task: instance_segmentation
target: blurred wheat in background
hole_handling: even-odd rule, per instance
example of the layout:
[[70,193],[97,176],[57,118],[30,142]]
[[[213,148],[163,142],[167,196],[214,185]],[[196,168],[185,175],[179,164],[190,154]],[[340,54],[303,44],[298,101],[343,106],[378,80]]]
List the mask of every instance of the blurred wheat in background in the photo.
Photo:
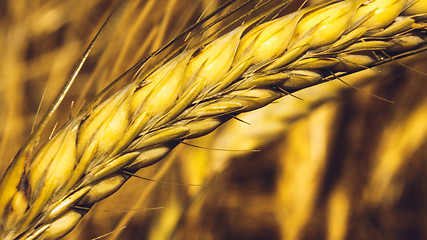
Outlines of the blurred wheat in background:
[[[165,159],[136,173],[118,192],[96,204],[65,239],[305,239],[427,239],[427,189],[424,185],[427,179],[427,94],[426,54],[418,53],[408,58],[396,60],[386,64],[288,95],[259,110],[242,114],[226,123],[207,136],[187,141],[173,150]],[[4,173],[11,161],[55,98],[77,60],[115,6],[119,7],[97,41],[91,54],[59,110],[46,128],[40,141],[44,143],[66,122],[73,117],[105,87],[133,65],[172,39],[189,26],[220,7],[226,1],[212,0],[145,0],[120,2],[108,0],[78,1],[23,1],[1,0],[0,8],[0,177]],[[231,21],[226,19],[219,24],[207,29],[203,36],[219,31]],[[148,69],[172,50],[166,50],[143,66]],[[297,10],[305,3],[294,1],[283,11],[292,12]],[[194,46],[204,40],[202,36],[197,36],[187,45]],[[241,9],[241,14],[249,12],[254,6],[249,5]],[[222,12],[230,12],[242,2],[237,2]],[[426,0],[420,0],[418,8],[426,7]],[[115,89],[121,89],[129,79],[125,79]],[[202,23],[193,33],[209,24]],[[284,1],[272,1],[271,6]],[[312,1],[305,5],[319,4]],[[418,18],[426,19],[425,13]]]

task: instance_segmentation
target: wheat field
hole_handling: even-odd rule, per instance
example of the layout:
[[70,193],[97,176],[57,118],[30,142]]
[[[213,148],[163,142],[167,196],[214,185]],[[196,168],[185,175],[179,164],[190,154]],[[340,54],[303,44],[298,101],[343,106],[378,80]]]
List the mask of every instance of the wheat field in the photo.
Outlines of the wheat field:
[[[120,172],[126,182],[117,192],[93,205],[78,204],[71,207],[72,211],[86,215],[64,239],[342,239],[426,239],[426,172],[427,100],[425,92],[427,88],[426,54],[410,48],[408,57],[402,58],[318,85],[297,91],[286,85],[281,98],[260,109],[225,118],[229,120],[207,136],[183,140],[161,161],[149,166],[139,163],[140,171]],[[168,54],[177,49],[182,52],[209,41],[254,19],[258,15],[288,2],[281,1],[234,1],[219,14],[225,14],[244,4],[235,14],[204,30],[210,23],[200,21],[228,1],[205,0],[73,1],[23,1],[3,0],[0,4],[0,123],[0,177],[4,174],[10,162],[27,140],[44,114],[48,110],[79,58],[111,12],[118,6],[100,35],[71,89],[41,135],[32,155],[71,119],[78,118],[79,114],[106,86],[139,61],[163,46],[192,24],[200,22],[197,27],[144,64],[141,74],[153,68]],[[317,0],[306,3],[293,1],[268,17],[274,18],[297,11],[304,6],[321,6]],[[424,40],[416,49],[425,47],[426,25],[426,11],[416,16],[416,36]],[[126,87],[138,69],[134,70],[110,90],[114,93]],[[2,211],[1,232],[17,222]],[[426,0],[419,0],[417,9],[426,8]],[[191,55],[202,56],[208,46]],[[257,57],[245,58],[240,62],[257,61]],[[36,239],[49,239],[48,235],[34,235]],[[202,91],[206,95],[203,100],[218,97]],[[333,1],[332,7],[350,1]],[[15,197],[16,206],[20,206],[21,198]],[[257,36],[248,46],[257,45]],[[22,237],[12,239],[32,239],[30,235]],[[378,39],[386,42],[394,36]],[[33,184],[30,177],[24,185]],[[184,41],[186,49],[178,49]],[[314,42],[313,47],[326,43]],[[126,138],[123,132],[115,136]],[[352,1],[364,5],[366,1]],[[308,63],[299,61],[300,67]],[[32,195],[30,186],[26,193]],[[235,88],[243,88],[246,82]]]

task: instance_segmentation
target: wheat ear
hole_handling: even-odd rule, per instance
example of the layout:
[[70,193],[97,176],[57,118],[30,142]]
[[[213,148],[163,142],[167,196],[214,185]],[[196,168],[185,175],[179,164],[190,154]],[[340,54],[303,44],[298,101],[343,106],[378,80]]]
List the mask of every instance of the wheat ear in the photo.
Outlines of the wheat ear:
[[[343,78],[342,81],[332,81],[324,83],[320,85],[309,87],[299,91],[294,96],[288,95],[278,100],[274,103],[259,109],[239,115],[239,119],[251,124],[242,124],[237,121],[230,121],[220,129],[218,135],[213,143],[214,149],[239,149],[239,151],[220,151],[212,153],[214,158],[225,159],[224,162],[233,157],[246,155],[257,149],[261,149],[275,141],[283,135],[296,120],[305,117],[315,109],[325,103],[337,100],[350,91],[357,89],[370,83],[383,76],[388,76],[383,72],[389,72],[382,66],[381,71],[376,69],[360,72],[351,76],[351,78]],[[377,97],[380,101],[386,99],[382,99],[377,96],[372,97]]]
[[184,51],[160,66],[142,74],[133,82],[102,102],[96,101],[71,120],[32,157],[30,153],[18,154],[0,182],[0,239],[57,239],[71,230],[94,203],[112,194],[137,170],[157,162],[182,140],[207,134],[236,114],[259,108],[291,92],[319,83],[328,77],[355,71],[378,64],[413,49],[423,50],[426,38],[426,0],[348,0],[336,1],[300,10],[284,17],[266,21],[269,16],[246,23],[212,42]]

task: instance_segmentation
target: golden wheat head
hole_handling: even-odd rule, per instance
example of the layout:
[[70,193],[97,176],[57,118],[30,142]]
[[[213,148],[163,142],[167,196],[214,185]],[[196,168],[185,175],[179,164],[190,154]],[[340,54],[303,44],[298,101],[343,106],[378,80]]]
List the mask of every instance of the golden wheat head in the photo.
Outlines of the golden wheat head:
[[275,12],[251,20],[211,42],[182,51],[151,70],[141,72],[134,81],[103,101],[96,101],[63,126],[34,156],[29,152],[22,152],[16,156],[0,182],[0,239],[57,239],[70,231],[94,203],[110,195],[120,188],[133,173],[160,160],[183,139],[193,138],[207,134],[237,114],[262,107],[287,94],[338,76],[373,66],[411,50],[423,49],[426,42],[426,28],[427,0],[335,0],[317,6],[305,8],[285,16],[271,19]]

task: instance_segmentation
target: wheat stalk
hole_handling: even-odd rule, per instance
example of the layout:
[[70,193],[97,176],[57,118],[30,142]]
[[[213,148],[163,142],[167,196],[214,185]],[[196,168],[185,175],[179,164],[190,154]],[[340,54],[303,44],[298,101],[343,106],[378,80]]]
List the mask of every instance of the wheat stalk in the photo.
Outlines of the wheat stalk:
[[133,82],[102,102],[103,95],[70,121],[32,157],[29,151],[19,153],[4,175],[0,184],[0,215],[2,219],[0,234],[1,239],[56,239],[70,231],[94,203],[112,194],[137,170],[157,162],[182,140],[207,134],[236,114],[259,108],[289,93],[318,83],[343,73],[352,72],[372,66],[412,49],[422,49],[425,44],[425,1],[384,0],[380,1],[347,1],[331,1],[315,7],[306,8],[280,18],[268,20],[276,11],[250,21],[214,41],[184,51],[154,68],[138,75]]

